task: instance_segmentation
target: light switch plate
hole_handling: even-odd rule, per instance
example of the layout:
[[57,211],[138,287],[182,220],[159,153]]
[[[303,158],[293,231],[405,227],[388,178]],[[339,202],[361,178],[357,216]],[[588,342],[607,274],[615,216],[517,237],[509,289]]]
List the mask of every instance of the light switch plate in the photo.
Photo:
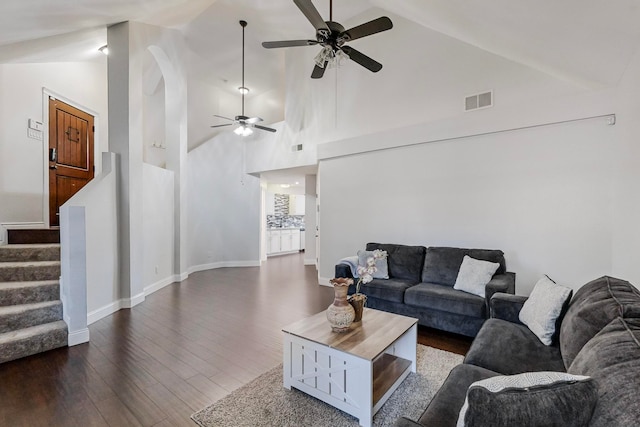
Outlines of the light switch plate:
[[37,130],[32,129],[28,129],[28,136],[29,138],[38,140],[42,141],[43,139],[42,132]]

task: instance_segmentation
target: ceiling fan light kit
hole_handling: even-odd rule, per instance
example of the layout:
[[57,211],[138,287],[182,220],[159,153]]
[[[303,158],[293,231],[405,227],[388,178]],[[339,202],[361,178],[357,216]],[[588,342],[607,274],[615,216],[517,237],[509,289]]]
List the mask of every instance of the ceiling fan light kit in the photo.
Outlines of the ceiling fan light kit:
[[340,24],[333,21],[332,5],[334,1],[330,0],[330,17],[328,21],[324,21],[311,0],[293,0],[296,5],[310,22],[316,30],[316,40],[297,40],[266,42],[261,43],[266,48],[277,48],[320,45],[324,49],[314,58],[315,64],[311,77],[316,79],[322,77],[326,68],[337,67],[346,59],[350,59],[373,72],[379,72],[383,66],[372,58],[345,44],[351,41],[391,29],[393,25],[391,19],[385,16],[370,21],[347,30]]
[[276,129],[258,125],[255,123],[263,121],[263,119],[259,117],[251,117],[245,116],[244,109],[244,97],[250,90],[245,86],[245,81],[244,77],[245,73],[245,41],[244,30],[247,25],[247,21],[241,20],[239,22],[242,28],[242,84],[238,89],[242,96],[242,113],[233,119],[218,115],[213,115],[216,117],[231,121],[231,123],[210,126],[213,128],[228,126],[235,124],[239,125],[234,131],[235,134],[244,137],[253,134],[253,128],[270,132],[276,132]]

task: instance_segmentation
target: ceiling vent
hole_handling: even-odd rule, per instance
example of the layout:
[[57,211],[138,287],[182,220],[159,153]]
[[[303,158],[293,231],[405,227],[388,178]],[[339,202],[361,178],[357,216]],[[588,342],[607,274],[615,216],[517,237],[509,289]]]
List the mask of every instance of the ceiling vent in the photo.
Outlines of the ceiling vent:
[[303,150],[303,144],[295,144],[291,146],[291,150],[294,152],[301,151]]
[[465,97],[465,111],[470,111],[479,109],[488,108],[493,106],[493,91],[489,91],[484,93],[473,95]]

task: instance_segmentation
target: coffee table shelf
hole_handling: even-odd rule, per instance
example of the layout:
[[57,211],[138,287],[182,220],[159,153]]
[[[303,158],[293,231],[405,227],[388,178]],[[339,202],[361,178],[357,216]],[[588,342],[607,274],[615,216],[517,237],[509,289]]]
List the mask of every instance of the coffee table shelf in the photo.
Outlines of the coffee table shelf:
[[381,399],[394,385],[403,374],[408,373],[411,367],[412,361],[395,356],[390,354],[384,353],[380,358],[373,363],[373,375],[374,379],[373,384],[373,402],[374,408]]
[[373,416],[406,377],[416,370],[417,319],[371,309],[364,309],[362,324],[353,325],[347,333],[336,333],[332,331],[323,312],[292,324],[284,328],[283,367],[283,381],[285,389],[296,388],[358,418],[361,425],[367,427],[371,426]]

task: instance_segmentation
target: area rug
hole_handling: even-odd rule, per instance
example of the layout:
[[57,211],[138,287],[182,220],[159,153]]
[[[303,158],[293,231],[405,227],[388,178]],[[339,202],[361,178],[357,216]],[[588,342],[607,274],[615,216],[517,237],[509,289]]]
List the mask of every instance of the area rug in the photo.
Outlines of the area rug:
[[[282,385],[282,365],[272,369],[218,401],[190,416],[200,427],[254,427],[258,426],[271,427],[299,427],[304,426],[351,427],[359,426],[356,418],[295,389],[287,390]],[[373,425],[377,427],[391,426],[398,417],[403,416],[417,420],[444,381],[452,368],[462,362],[463,356],[429,347],[418,345],[417,356],[417,373],[411,373],[373,418]]]

